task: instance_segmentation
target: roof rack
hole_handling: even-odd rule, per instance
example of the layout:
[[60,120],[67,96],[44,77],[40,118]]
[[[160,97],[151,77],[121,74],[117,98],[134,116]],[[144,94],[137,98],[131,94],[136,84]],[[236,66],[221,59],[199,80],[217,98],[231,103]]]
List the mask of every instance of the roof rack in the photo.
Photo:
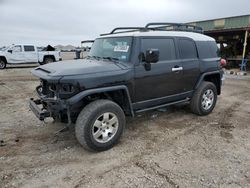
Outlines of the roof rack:
[[93,40],[85,40],[80,42],[82,43],[80,44],[87,43],[93,43],[95,41]]
[[[124,33],[138,31],[146,31],[148,30],[144,27],[116,27],[118,28],[114,28],[110,33],[102,34],[100,35],[103,36],[113,34]],[[124,31],[114,32],[118,30],[126,30]]]
[[[199,33],[203,33],[203,31],[202,27],[200,27],[188,24],[178,23],[159,22],[155,22],[157,23],[148,23],[145,27],[146,29],[155,30],[161,30],[165,31],[163,30],[170,31],[168,30],[179,31],[186,31]],[[159,26],[157,27],[149,27],[151,26]]]
[[[139,31],[144,31],[142,32],[149,31],[186,31],[190,32],[203,33],[203,29],[200,27],[188,24],[176,23],[158,22],[154,22],[156,23],[149,23],[144,27],[118,27],[112,30],[110,33],[102,34],[99,36],[103,36],[113,34],[123,33]],[[123,30],[124,31],[119,31],[119,30]],[[151,27],[154,26],[156,27]],[[117,31],[119,32],[116,32]]]

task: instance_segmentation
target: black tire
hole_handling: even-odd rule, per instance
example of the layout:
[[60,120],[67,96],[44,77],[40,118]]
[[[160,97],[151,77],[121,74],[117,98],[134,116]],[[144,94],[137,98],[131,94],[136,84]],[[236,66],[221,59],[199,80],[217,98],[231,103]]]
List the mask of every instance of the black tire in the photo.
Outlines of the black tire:
[[[125,127],[126,122],[124,113],[120,106],[113,102],[109,100],[97,100],[85,106],[78,116],[75,127],[75,133],[76,137],[79,142],[85,149],[93,151],[104,151],[109,149],[113,147],[118,141],[122,134]],[[102,135],[98,138],[94,138],[94,133],[92,132],[96,129],[95,125],[96,121],[100,122],[98,118],[101,118],[102,114],[108,114],[106,113],[114,114],[117,119],[116,124],[117,126],[116,131],[113,135],[112,133],[112,139],[110,135],[107,136],[109,140],[108,141],[104,143],[100,143],[97,139],[102,139],[104,135]],[[110,131],[106,129],[105,128],[101,129],[103,125],[104,117],[103,115],[103,119],[101,124],[101,128],[97,129],[96,133],[102,131],[100,132]],[[113,131],[113,127],[111,127],[111,128]],[[100,134],[105,134],[106,133],[102,133]]]
[[45,57],[43,63],[41,64],[46,64],[54,62],[54,59],[51,57]]
[[6,62],[2,59],[0,57],[0,69],[5,69],[6,67]]
[[[195,92],[191,100],[190,105],[191,111],[196,114],[201,116],[206,115],[212,112],[216,104],[217,98],[217,91],[216,86],[211,82],[207,82],[205,80]],[[204,107],[203,103],[202,103],[204,100],[203,96],[209,91],[212,91],[213,93],[213,99],[211,103],[210,107],[205,105],[206,107]],[[207,106],[209,108],[207,109],[206,109]]]

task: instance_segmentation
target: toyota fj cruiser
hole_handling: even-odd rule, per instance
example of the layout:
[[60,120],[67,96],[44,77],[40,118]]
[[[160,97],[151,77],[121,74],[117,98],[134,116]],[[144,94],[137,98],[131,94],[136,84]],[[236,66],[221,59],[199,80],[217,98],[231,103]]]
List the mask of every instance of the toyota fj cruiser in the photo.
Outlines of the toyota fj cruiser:
[[110,33],[102,35],[95,40],[88,56],[84,59],[61,62],[43,65],[32,70],[33,74],[40,78],[41,83],[36,89],[39,99],[31,98],[29,103],[31,109],[39,119],[44,120],[47,116],[69,124],[75,123],[75,131],[76,137],[80,144],[87,149],[101,151],[109,149],[117,143],[125,127],[125,116],[133,116],[137,113],[179,103],[189,102],[192,113],[200,115],[207,115],[214,109],[218,94],[220,96],[223,73],[218,55],[218,49],[214,39],[202,34],[202,28],[190,25],[170,23],[151,23],[143,27],[128,27],[116,28]]

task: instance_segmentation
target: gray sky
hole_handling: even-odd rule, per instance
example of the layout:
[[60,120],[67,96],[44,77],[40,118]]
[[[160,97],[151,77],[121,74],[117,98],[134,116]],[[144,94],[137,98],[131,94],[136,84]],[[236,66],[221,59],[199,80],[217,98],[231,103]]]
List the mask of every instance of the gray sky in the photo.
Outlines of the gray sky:
[[0,0],[0,46],[7,45],[14,43],[26,43],[40,45],[52,44],[53,45],[60,44],[67,45],[65,44],[80,45],[81,40],[93,39],[101,33],[105,33],[118,26],[143,26],[149,22],[186,22],[224,17],[247,14],[250,14],[250,5],[249,0],[176,0]]

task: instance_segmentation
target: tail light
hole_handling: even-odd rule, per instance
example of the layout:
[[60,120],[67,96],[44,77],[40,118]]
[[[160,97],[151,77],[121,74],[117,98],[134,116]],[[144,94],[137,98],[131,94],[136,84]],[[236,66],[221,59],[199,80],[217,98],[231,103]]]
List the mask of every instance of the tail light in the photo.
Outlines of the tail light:
[[225,59],[221,58],[220,63],[221,68],[222,67],[226,66],[227,63]]

